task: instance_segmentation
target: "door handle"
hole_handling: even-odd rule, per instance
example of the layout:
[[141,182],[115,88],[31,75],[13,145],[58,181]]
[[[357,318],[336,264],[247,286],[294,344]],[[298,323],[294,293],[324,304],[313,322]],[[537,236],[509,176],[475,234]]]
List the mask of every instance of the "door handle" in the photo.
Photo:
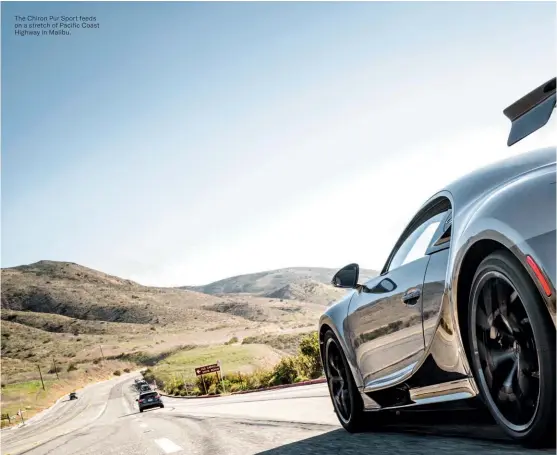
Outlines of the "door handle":
[[402,298],[404,304],[410,305],[414,305],[418,302],[419,298],[421,295],[421,290],[417,288],[412,288],[405,293]]

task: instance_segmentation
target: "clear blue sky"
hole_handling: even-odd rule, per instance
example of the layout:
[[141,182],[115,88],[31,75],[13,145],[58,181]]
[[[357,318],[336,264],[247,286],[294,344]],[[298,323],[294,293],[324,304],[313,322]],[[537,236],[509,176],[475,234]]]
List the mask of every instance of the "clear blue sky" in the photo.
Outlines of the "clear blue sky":
[[[556,73],[556,5],[552,2],[432,3],[139,3],[3,2],[2,13],[2,267],[12,266],[44,259],[72,261],[147,284],[166,285],[199,284],[238,274],[288,266],[339,266],[355,261],[366,267],[380,268],[398,235],[423,200],[455,177],[484,163],[519,151],[504,147],[509,126],[502,109]],[[71,37],[15,37],[14,15],[90,15],[98,17],[101,29],[74,31]],[[523,148],[552,137],[543,134],[523,142]],[[418,169],[425,173],[411,185],[406,177]]]

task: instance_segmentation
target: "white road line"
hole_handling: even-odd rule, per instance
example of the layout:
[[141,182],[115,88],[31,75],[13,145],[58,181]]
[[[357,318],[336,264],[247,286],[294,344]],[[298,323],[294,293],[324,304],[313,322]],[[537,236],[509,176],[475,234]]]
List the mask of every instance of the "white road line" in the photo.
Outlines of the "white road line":
[[182,450],[182,448],[174,443],[170,440],[166,438],[160,438],[162,439],[157,439],[153,441],[167,454],[172,453],[174,453]]

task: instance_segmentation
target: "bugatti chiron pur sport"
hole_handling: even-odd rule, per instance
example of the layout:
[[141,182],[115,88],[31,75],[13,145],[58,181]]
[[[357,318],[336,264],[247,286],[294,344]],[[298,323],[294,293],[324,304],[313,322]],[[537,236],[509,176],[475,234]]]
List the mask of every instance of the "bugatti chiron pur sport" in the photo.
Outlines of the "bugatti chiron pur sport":
[[[556,408],[556,151],[554,147],[515,156],[478,170],[456,181],[427,200],[401,234],[379,275],[360,284],[358,264],[350,264],[338,271],[331,281],[334,286],[349,289],[346,296],[326,309],[319,322],[320,349],[331,398],[340,423],[350,432],[370,429],[381,423],[384,410],[401,409],[468,399],[487,407],[494,419],[508,435],[528,446],[555,444]],[[504,113],[512,122],[508,145],[512,145],[547,124],[556,102],[555,77],[505,109]]]

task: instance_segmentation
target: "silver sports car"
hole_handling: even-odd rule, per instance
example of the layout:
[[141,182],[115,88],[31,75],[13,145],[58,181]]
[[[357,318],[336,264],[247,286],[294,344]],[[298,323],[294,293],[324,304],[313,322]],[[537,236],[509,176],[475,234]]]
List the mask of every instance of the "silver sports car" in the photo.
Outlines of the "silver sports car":
[[[456,181],[430,198],[412,219],[393,248],[379,276],[358,284],[359,266],[353,263],[338,271],[332,280],[333,286],[351,289],[344,298],[327,308],[319,323],[320,348],[331,397],[338,419],[347,431],[354,432],[381,423],[383,411],[479,397],[498,424],[513,438],[527,445],[537,446],[555,443],[556,409],[556,148],[547,148],[514,157],[484,168]],[[556,82],[553,78],[507,108],[503,113],[513,122],[507,145],[512,145],[547,124],[556,103]]]

